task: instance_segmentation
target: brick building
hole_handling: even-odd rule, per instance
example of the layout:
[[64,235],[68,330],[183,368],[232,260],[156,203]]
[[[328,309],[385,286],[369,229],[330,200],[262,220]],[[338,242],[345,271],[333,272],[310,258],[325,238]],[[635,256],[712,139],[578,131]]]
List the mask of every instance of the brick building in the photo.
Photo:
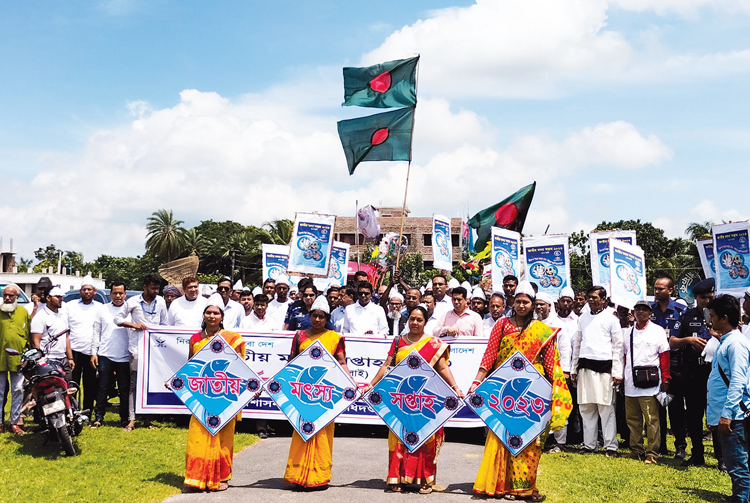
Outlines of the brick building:
[[[431,268],[433,259],[432,242],[432,217],[409,217],[410,212],[407,207],[404,223],[404,232],[409,244],[407,253],[421,252],[426,268]],[[337,216],[335,228],[335,240],[352,245],[351,252],[352,260],[356,260],[356,253],[360,250],[364,251],[365,238],[361,233],[357,234],[357,217]],[[402,207],[383,207],[378,209],[381,234],[376,243],[380,242],[382,235],[391,232],[399,233],[401,223]],[[451,232],[454,263],[460,258],[460,244],[461,218],[451,218]],[[355,239],[356,234],[359,238],[359,244]],[[358,251],[357,243],[361,247]]]

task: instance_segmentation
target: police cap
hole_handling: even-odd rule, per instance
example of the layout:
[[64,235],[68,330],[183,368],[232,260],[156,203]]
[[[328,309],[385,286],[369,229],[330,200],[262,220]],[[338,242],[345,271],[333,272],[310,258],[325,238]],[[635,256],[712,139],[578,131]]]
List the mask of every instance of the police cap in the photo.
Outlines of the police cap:
[[711,293],[715,291],[715,278],[708,278],[703,280],[696,284],[693,288],[693,295],[699,295]]

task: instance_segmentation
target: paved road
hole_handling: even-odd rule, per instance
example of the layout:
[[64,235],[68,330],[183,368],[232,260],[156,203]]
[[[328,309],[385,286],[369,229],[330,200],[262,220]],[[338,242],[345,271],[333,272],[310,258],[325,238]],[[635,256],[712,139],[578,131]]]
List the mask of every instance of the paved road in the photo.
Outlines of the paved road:
[[[186,493],[170,497],[165,503],[180,503],[258,501],[265,503],[304,501],[311,503],[329,503],[333,501],[366,501],[370,503],[386,502],[392,503],[394,498],[411,497],[421,497],[417,494],[402,495],[385,492],[385,478],[387,466],[387,441],[382,434],[377,437],[336,436],[334,442],[334,463],[331,483],[328,490],[302,493],[292,490],[291,486],[282,481],[290,442],[290,437],[274,437],[257,443],[235,457],[233,478],[229,483],[229,490],[218,493]],[[464,434],[461,430],[449,429],[447,433],[448,440],[440,452],[435,490],[429,497],[429,502],[468,502],[472,497],[471,488],[479,466],[483,448],[476,434]],[[451,442],[451,437],[458,440]]]

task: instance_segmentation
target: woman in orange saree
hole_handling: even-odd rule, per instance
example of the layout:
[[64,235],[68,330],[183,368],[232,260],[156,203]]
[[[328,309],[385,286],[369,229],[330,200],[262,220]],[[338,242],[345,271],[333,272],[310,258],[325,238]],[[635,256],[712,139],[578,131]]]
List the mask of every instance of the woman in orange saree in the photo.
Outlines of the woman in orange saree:
[[536,485],[537,471],[544,441],[550,430],[555,431],[563,427],[572,408],[572,400],[563,375],[556,343],[557,330],[533,319],[535,291],[526,280],[517,286],[514,306],[515,316],[502,318],[495,324],[477,375],[469,390],[470,394],[494,369],[502,365],[515,351],[521,351],[524,355],[552,385],[553,391],[551,403],[552,412],[551,421],[542,435],[514,457],[494,433],[488,432],[483,458],[473,489],[475,493],[493,496],[503,496],[507,499],[523,499],[538,502],[547,498],[540,494]]
[[[184,485],[202,490],[221,491],[228,489],[227,481],[232,477],[233,448],[235,421],[240,417],[239,413],[237,418],[231,420],[217,433],[213,436],[193,415],[190,420],[186,450],[186,472]],[[240,355],[244,358],[245,352],[245,345],[244,340],[238,333],[222,330],[223,310],[218,305],[210,304],[204,310],[204,327],[202,331],[193,335],[189,342],[189,356],[190,358],[218,333],[222,336],[229,345]]]
[[[461,399],[464,395],[456,384],[448,363],[450,346],[437,338],[424,334],[424,328],[427,317],[427,311],[421,304],[411,311],[408,321],[409,333],[399,338],[394,339],[385,362],[369,385],[363,389],[363,393],[367,392],[385,376],[388,368],[392,363],[398,364],[415,349],[441,376],[457,393]],[[389,464],[387,482],[389,489],[394,492],[402,492],[402,484],[416,484],[420,486],[419,492],[423,494],[431,494],[436,475],[436,464],[440,448],[444,442],[444,430],[441,428],[415,452],[410,452],[394,433],[389,430]],[[398,340],[398,348],[395,347]]]
[[[307,489],[317,488],[321,489],[326,488],[330,481],[332,468],[332,452],[335,422],[331,423],[305,442],[297,432],[293,432],[284,478],[285,481]],[[346,361],[344,338],[333,330],[326,329],[326,324],[330,318],[330,310],[325,297],[319,296],[310,308],[310,316],[311,328],[297,332],[293,340],[291,353],[288,361],[290,361],[314,342],[319,341],[336,359],[345,371],[349,373]]]

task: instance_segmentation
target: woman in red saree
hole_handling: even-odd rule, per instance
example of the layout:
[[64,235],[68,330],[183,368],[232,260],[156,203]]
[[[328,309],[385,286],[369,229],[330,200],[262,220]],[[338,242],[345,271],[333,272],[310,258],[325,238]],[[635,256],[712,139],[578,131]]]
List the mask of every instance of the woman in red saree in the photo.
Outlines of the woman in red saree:
[[[436,474],[436,463],[440,448],[444,441],[444,430],[441,428],[415,452],[410,452],[406,447],[393,433],[389,431],[389,464],[387,480],[388,487],[394,492],[402,492],[402,484],[416,484],[420,486],[419,492],[423,494],[431,494]],[[371,382],[363,389],[363,393],[367,392],[384,377],[393,360],[394,351],[396,355],[395,364],[399,363],[415,349],[421,355],[457,393],[463,399],[463,394],[457,385],[448,365],[450,346],[437,338],[424,334],[424,328],[427,317],[427,311],[421,304],[411,311],[408,322],[409,333],[399,338],[395,338],[385,362]]]
[[[186,451],[186,473],[184,482],[186,486],[202,490],[223,491],[228,488],[228,481],[232,475],[233,449],[235,421],[240,417],[239,413],[237,418],[231,420],[217,433],[213,435],[193,416],[191,416],[188,432]],[[244,358],[245,354],[245,345],[244,340],[238,333],[222,330],[223,312],[220,306],[212,303],[207,306],[204,311],[204,327],[202,331],[193,335],[189,342],[189,358],[202,348],[218,333],[222,336],[229,345],[240,355]]]
[[523,499],[538,502],[546,498],[539,493],[536,485],[537,471],[544,441],[550,430],[556,431],[563,427],[572,408],[572,400],[563,375],[556,343],[557,329],[551,328],[539,321],[533,320],[535,292],[528,281],[522,281],[515,291],[514,316],[500,319],[493,327],[487,347],[475,380],[469,390],[469,394],[496,368],[504,363],[508,357],[517,351],[521,351],[524,355],[552,385],[553,389],[551,404],[552,414],[550,423],[543,434],[514,457],[494,433],[488,432],[483,458],[473,489],[476,493],[508,499]]

